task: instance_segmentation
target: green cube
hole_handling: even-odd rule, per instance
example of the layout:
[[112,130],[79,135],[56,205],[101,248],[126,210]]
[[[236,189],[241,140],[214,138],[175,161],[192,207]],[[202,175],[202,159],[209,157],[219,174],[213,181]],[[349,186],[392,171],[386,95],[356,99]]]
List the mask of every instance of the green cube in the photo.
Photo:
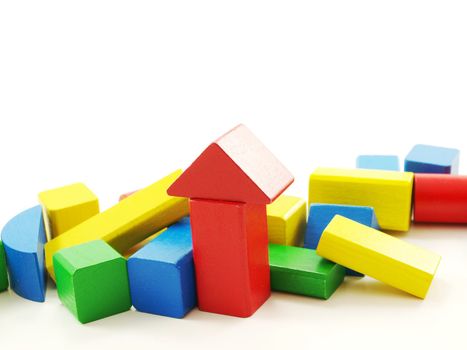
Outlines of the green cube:
[[328,299],[340,285],[345,277],[346,269],[339,265],[323,258],[317,255],[315,250],[297,247],[273,244],[269,244],[269,259],[271,278],[271,289],[273,290],[325,299]]
[[97,240],[60,250],[53,257],[53,262],[58,294],[61,301],[75,316],[82,323],[87,323],[129,310],[131,306],[131,301],[126,260],[103,240]]
[[0,292],[4,291],[4,290],[8,289],[9,284],[8,281],[7,271],[5,253],[2,241],[0,241]]

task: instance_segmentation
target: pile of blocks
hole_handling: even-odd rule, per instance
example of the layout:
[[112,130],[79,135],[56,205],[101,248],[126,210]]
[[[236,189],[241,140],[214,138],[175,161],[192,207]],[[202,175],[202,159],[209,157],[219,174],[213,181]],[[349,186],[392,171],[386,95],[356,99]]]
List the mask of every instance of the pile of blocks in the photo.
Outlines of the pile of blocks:
[[404,172],[400,172],[398,156],[364,155],[357,157],[357,169],[318,168],[310,175],[308,200],[283,194],[295,178],[244,125],[239,125],[215,141],[184,171],[178,170],[145,188],[122,195],[117,204],[101,213],[97,198],[92,191],[79,183],[39,193],[39,204],[18,214],[7,223],[1,232],[0,251],[0,292],[11,288],[19,297],[38,302],[45,301],[48,278],[55,283],[61,303],[83,324],[130,310],[132,305],[137,311],[182,319],[195,306],[203,311],[241,317],[251,316],[269,297],[273,290],[328,300],[345,279],[368,276],[420,298],[425,298],[440,261],[440,256],[426,249],[408,243],[391,235],[392,231],[408,231],[412,222],[467,223],[467,176],[458,176],[459,150],[423,145],[416,145],[405,159]]

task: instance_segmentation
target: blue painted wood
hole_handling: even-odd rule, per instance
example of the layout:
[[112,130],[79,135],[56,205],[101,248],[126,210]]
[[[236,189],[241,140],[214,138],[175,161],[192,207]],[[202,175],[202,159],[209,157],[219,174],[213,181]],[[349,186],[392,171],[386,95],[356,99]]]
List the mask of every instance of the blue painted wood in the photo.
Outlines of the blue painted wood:
[[[378,229],[379,227],[373,208],[365,206],[339,205],[335,204],[311,204],[310,207],[306,233],[305,235],[304,248],[316,249],[323,232],[326,227],[334,217],[336,215],[340,215],[358,222],[365,225]],[[347,275],[362,277],[364,275],[350,269],[347,269]]]
[[196,295],[194,265],[193,261],[191,231],[189,218],[185,218],[173,225],[142,248],[128,259],[128,269],[132,302],[134,306],[138,311],[177,318],[182,318],[192,309],[196,306]]
[[367,169],[386,170],[399,171],[400,169],[399,164],[399,160],[398,156],[392,155],[361,155],[357,157],[356,166],[358,168]]
[[44,263],[44,246],[46,239],[42,211],[41,206],[36,206],[19,214],[10,220],[5,226],[2,231],[1,236],[4,246],[10,279],[10,286],[19,296],[33,301],[42,302],[45,300],[46,283],[46,275]]
[[459,156],[460,152],[456,149],[425,145],[418,144],[414,146],[405,159],[405,164],[404,168],[406,172],[423,173],[458,174],[459,164]]

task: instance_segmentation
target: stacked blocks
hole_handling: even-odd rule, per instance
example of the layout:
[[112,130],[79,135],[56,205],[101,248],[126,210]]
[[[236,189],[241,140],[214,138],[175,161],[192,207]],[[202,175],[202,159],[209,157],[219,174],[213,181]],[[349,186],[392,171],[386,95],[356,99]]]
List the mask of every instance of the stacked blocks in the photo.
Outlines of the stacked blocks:
[[183,318],[196,304],[195,281],[190,223],[189,219],[185,218],[170,227],[160,235],[154,239],[128,259],[128,269],[132,302],[135,308],[139,311],[160,315],[178,318]]
[[353,269],[420,298],[425,298],[441,258],[436,254],[408,243],[384,233],[341,216],[337,215],[325,229],[318,246],[317,251],[318,255],[344,266]]
[[425,145],[415,145],[411,151],[410,151],[405,160],[405,171],[417,173],[430,173],[453,174],[457,174],[459,165],[459,150],[455,149],[440,147]]
[[302,244],[306,227],[306,201],[300,198],[291,196],[282,195],[271,204],[267,206],[267,213],[268,235],[270,243],[286,245],[299,246]]
[[272,290],[286,292],[324,299],[328,299],[341,284],[345,275],[345,268],[337,264],[320,257],[316,253],[316,251],[304,248],[271,244],[269,246],[269,256],[271,272],[271,286]]
[[381,229],[400,231],[405,231],[409,229],[411,220],[413,173],[400,172],[377,170],[351,169],[318,168],[311,174],[309,184],[309,203],[341,204],[373,207]]
[[[312,249],[316,249],[322,234],[327,225],[331,222],[335,215],[340,215],[373,228],[378,229],[379,227],[373,208],[369,207],[344,205],[322,204],[311,204],[309,214],[304,247]],[[363,275],[353,270],[347,269],[347,275],[362,277]]]
[[10,279],[11,288],[20,296],[26,299],[42,303],[45,299],[46,283],[46,275],[44,265],[44,245],[46,241],[46,237],[43,222],[42,210],[40,206],[36,206],[19,214],[10,220],[5,226],[2,231],[1,236],[5,250]]
[[60,300],[75,316],[82,323],[87,323],[129,310],[131,306],[131,302],[126,261],[122,256],[102,240],[96,240],[72,247],[63,249],[54,255],[53,262],[56,275],[57,290]]
[[0,292],[7,290],[9,285],[8,280],[7,270],[6,263],[5,253],[2,241],[0,241]]
[[357,168],[366,169],[383,170],[400,171],[399,164],[399,157],[392,155],[360,155],[357,159],[356,163]]
[[99,208],[98,199],[83,183],[74,184],[42,192],[39,195],[39,200],[43,207],[46,231],[47,235],[50,239],[54,238],[91,217],[99,213]]

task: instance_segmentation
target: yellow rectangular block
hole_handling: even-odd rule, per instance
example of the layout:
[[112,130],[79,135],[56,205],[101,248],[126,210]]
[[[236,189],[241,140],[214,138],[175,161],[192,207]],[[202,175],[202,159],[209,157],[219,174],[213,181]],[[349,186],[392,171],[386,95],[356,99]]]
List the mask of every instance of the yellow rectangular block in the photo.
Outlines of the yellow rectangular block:
[[185,198],[168,196],[167,191],[168,187],[181,175],[182,170],[178,170],[159,181],[141,190],[110,208],[94,216],[48,242],[45,246],[46,267],[51,277],[55,278],[53,269],[52,258],[55,253],[64,248],[99,239],[104,240],[120,253],[124,254],[128,249],[152,234],[176,222],[189,214],[188,200]]
[[439,255],[425,249],[413,245],[394,237],[339,215],[336,215],[324,231],[317,248],[318,255],[351,269],[369,276],[420,298],[425,298],[441,259]]
[[406,231],[410,228],[412,204],[413,173],[378,170],[352,169],[318,168],[311,174],[309,182],[309,203],[341,204],[367,206],[373,207],[381,229],[400,231]]
[[271,204],[267,206],[267,213],[268,235],[270,243],[293,246],[301,246],[306,228],[306,213],[307,215],[306,201],[300,198],[286,195],[281,195]]
[[69,185],[39,193],[39,201],[43,207],[45,229],[48,240],[56,237],[75,226],[95,215],[99,213],[99,205],[97,196],[87,187],[82,182]]

